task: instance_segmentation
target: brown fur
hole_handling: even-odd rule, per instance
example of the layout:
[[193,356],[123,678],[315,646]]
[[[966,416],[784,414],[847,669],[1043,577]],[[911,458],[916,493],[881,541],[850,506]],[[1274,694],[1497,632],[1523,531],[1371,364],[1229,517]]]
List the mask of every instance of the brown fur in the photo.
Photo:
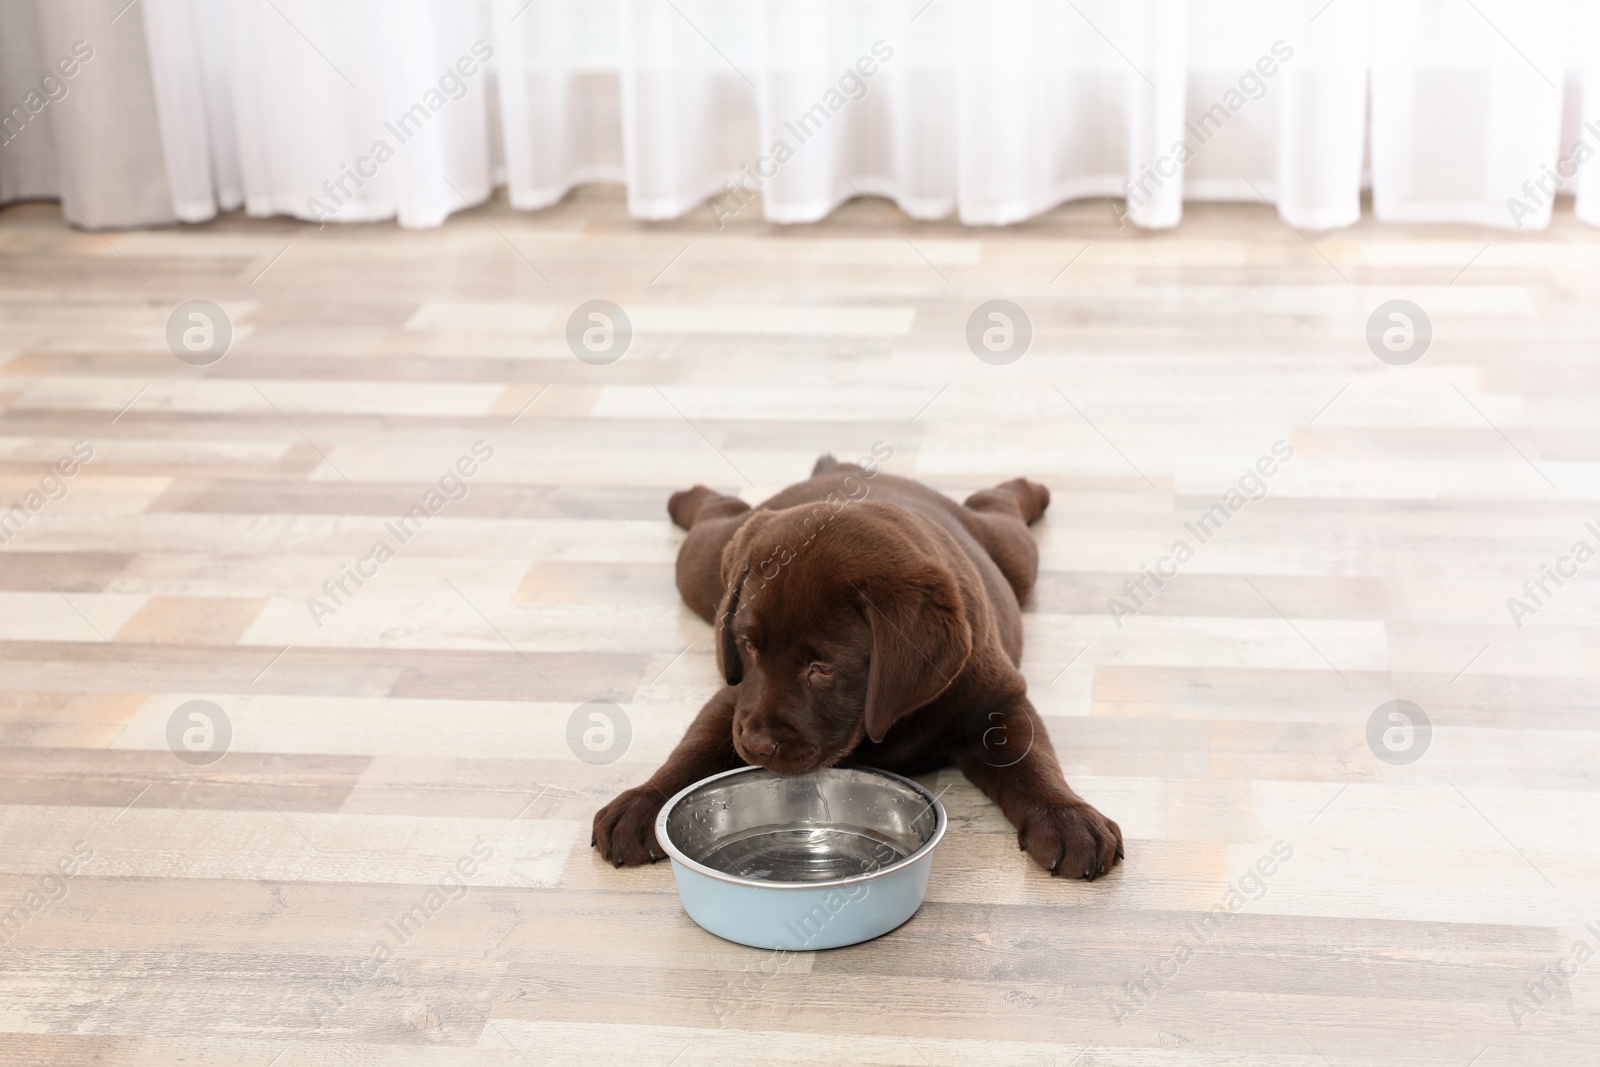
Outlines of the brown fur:
[[1019,602],[1031,591],[1037,572],[1038,550],[1027,527],[1049,506],[1048,488],[1019,478],[973,495],[962,506],[915,482],[824,457],[810,479],[784,490],[756,508],[701,486],[673,495],[668,512],[689,534],[678,556],[677,583],[686,604],[716,626],[718,662],[727,684],[708,701],[666,763],[642,786],[626,791],[595,814],[593,844],[618,867],[663,859],[653,831],[655,817],[668,797],[703,777],[749,763],[790,775],[832,765],[867,765],[906,774],[923,774],[954,762],[1017,826],[1019,846],[1053,874],[1094,879],[1124,856],[1120,828],[1069,789],[1019,670],[1022,636]]

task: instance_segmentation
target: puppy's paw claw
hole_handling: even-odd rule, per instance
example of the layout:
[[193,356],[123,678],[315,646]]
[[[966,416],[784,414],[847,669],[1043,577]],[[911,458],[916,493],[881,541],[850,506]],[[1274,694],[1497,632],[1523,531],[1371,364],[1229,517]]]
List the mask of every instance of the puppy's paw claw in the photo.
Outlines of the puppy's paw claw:
[[1087,803],[1080,803],[1040,807],[1023,822],[1018,832],[1019,846],[1054,876],[1086,879],[1090,881],[1108,872],[1125,855],[1120,828]]
[[641,865],[665,858],[655,837],[655,822],[665,799],[655,789],[645,786],[625,791],[595,814],[591,846],[598,849],[602,858],[617,867]]

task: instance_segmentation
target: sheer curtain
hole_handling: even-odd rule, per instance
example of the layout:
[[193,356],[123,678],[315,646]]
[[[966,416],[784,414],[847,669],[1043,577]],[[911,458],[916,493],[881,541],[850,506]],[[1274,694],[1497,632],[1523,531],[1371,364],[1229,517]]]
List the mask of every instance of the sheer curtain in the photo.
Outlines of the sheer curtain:
[[[817,220],[859,193],[890,197],[910,216],[979,225],[1016,223],[1077,197],[1112,197],[1118,217],[1147,228],[1176,225],[1186,200],[1267,201],[1300,229],[1335,229],[1358,219],[1365,188],[1379,220],[1461,221],[1506,228],[1545,227],[1556,191],[1575,194],[1578,217],[1600,226],[1600,4],[1583,0],[902,0],[143,0],[118,25],[141,25],[146,68],[105,67],[144,85],[117,103],[126,112],[148,104],[149,159],[127,161],[117,179],[163,186],[170,216],[194,222],[235,207],[326,222],[397,218],[403,226],[432,226],[505,184],[513,206],[535,211],[587,182],[623,183],[632,215],[659,220],[697,211],[791,223]],[[35,195],[48,152],[27,161],[0,145],[0,195]],[[0,89],[15,97],[41,58],[2,35]],[[89,9],[101,0],[9,0],[64,28],[64,9]]]
[[137,17],[119,15],[127,0],[0,0],[0,204],[13,200],[60,199],[64,216],[77,226],[105,228],[157,225],[173,221],[168,181],[160,156],[149,149],[157,140],[158,119],[144,34]]
[[253,215],[288,214],[317,221],[363,221],[397,218],[404,227],[437,226],[452,212],[487,198],[494,185],[498,125],[491,34],[480,5],[456,0],[337,0],[142,0],[162,130],[162,145],[178,218],[193,222],[241,204]]

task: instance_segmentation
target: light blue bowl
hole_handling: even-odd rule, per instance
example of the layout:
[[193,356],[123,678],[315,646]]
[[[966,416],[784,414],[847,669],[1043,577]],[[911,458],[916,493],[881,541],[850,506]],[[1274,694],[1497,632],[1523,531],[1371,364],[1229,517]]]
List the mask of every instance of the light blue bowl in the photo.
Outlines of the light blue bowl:
[[687,914],[702,928],[727,940],[757,948],[813,951],[859,943],[887,933],[910,919],[924,900],[934,851],[947,829],[947,815],[935,797],[915,781],[884,771],[865,768],[830,768],[799,776],[781,776],[757,767],[743,767],[707,778],[678,793],[663,808],[657,820],[657,839],[670,858],[680,898]]

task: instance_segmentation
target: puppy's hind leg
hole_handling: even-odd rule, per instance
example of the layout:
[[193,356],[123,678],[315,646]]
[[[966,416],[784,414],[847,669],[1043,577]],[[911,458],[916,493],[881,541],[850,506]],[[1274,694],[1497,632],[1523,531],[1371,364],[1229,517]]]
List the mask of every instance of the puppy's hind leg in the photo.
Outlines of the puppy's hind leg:
[[981,543],[1007,579],[1020,603],[1026,598],[1036,581],[1038,566],[1038,547],[1028,527],[1042,516],[1051,501],[1049,489],[1041,484],[1019,478],[973,493],[964,503],[968,528]]
[[980,513],[995,514],[1018,519],[1025,525],[1030,525],[1041,517],[1048,508],[1051,498],[1048,486],[1021,478],[1015,478],[992,488],[981,490],[968,497],[963,506]]
[[819,457],[815,464],[811,473],[811,477],[816,477],[835,467],[848,464],[842,464],[830,453],[825,453]]
[[685,604],[710,623],[723,592],[720,570],[721,551],[751,512],[750,506],[741,499],[721,494],[702,484],[674,494],[667,505],[674,524],[690,532],[678,554],[676,565],[676,583]]
[[691,530],[704,514],[704,518],[716,518],[749,510],[749,505],[738,498],[725,495],[704,485],[697,485],[689,489],[673,493],[669,499],[667,508],[670,516],[675,525],[685,530]]

